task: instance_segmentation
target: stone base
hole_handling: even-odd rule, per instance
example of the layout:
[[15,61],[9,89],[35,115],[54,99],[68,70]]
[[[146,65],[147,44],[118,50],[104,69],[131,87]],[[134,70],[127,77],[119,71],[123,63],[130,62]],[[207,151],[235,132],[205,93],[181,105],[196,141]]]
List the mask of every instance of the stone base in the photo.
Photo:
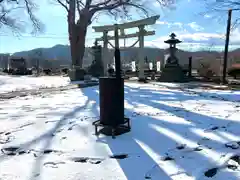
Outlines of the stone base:
[[[122,125],[122,126],[117,127],[114,131],[114,136],[118,136],[129,132],[131,131],[131,129],[127,127]],[[112,128],[108,127],[106,127],[102,128],[99,132],[99,133],[103,134],[107,136],[111,136],[113,135]]]
[[166,65],[163,69],[161,73],[161,76],[156,80],[159,82],[178,82],[182,83],[190,81],[189,80],[189,79],[185,74],[181,66],[177,64],[166,64]]
[[[122,124],[117,124],[119,125],[112,127],[114,126],[110,126],[102,123],[102,120],[98,120],[94,122],[93,123],[94,127],[95,125],[95,135],[98,136],[99,134],[103,134],[107,136],[112,136],[112,138],[116,138],[114,137],[117,136],[127,133],[131,131],[130,123],[130,119],[125,117],[124,116],[124,120]],[[98,127],[101,127],[100,131],[99,129],[98,131]]]
[[84,69],[71,69],[68,71],[68,75],[71,81],[83,81],[84,79],[85,74],[86,74]]

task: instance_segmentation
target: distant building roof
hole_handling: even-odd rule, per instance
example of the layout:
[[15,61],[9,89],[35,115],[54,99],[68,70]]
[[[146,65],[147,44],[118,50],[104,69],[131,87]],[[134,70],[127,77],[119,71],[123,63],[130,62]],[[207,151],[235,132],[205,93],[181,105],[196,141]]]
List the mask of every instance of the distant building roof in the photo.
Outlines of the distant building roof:
[[240,63],[234,63],[236,64],[232,64],[230,68],[240,68]]

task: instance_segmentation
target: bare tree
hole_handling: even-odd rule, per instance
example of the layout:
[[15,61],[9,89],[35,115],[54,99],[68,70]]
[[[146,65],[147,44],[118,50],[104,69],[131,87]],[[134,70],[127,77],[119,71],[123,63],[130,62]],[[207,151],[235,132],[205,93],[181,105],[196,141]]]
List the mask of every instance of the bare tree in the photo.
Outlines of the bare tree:
[[[33,2],[35,1],[33,0],[0,0],[0,28],[5,26],[9,28],[15,32],[19,32],[24,30],[24,27],[25,25],[23,21],[25,13],[26,11],[33,27],[33,29],[32,33],[34,33],[39,32],[43,30],[43,25],[35,15],[34,12],[37,8],[37,4]],[[16,16],[16,11],[21,11],[19,10],[24,11],[20,13],[22,14],[17,14]]]
[[146,15],[148,14],[147,3],[149,6],[149,3],[153,4],[154,2],[158,3],[162,6],[168,6],[174,3],[174,0],[55,0],[65,8],[67,12],[68,28],[70,44],[72,60],[72,64],[75,66],[82,67],[83,59],[85,48],[85,40],[87,32],[87,28],[92,22],[101,12],[105,12],[112,16],[117,17],[124,17],[128,16],[131,8],[134,8],[141,11]]
[[[205,15],[211,14],[212,19],[216,19],[223,22],[224,23],[226,22],[228,10],[231,9],[234,11],[235,15],[233,19],[232,28],[231,26],[232,31],[236,26],[238,26],[240,22],[240,4],[239,0],[203,0],[204,3],[205,1],[207,11],[202,14],[206,14]],[[223,18],[224,17],[226,18]]]

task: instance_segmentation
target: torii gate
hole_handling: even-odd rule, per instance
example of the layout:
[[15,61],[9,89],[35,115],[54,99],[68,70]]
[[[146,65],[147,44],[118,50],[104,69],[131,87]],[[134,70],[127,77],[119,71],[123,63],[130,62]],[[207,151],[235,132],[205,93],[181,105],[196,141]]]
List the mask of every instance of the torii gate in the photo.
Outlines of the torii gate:
[[[119,39],[122,39],[138,37],[138,39],[131,47],[135,46],[139,41],[139,46],[140,50],[138,55],[139,59],[139,80],[145,80],[144,69],[144,57],[143,53],[144,43],[144,37],[146,36],[155,35],[155,31],[147,31],[145,30],[145,26],[155,24],[156,22],[160,17],[159,15],[155,16],[154,16],[140,20],[121,24],[117,24],[117,27],[120,31]],[[115,31],[116,25],[107,25],[103,26],[92,26],[96,33],[97,32],[102,32],[103,34],[102,38],[97,38],[96,41],[103,41],[103,49],[102,58],[104,69],[105,76],[107,72],[108,57],[109,59],[108,48],[108,44],[110,44],[113,48],[114,46],[108,41],[112,40],[116,40],[114,36],[108,36],[108,32],[113,31]],[[139,28],[139,32],[134,33],[130,34],[125,34],[124,30],[132,28],[137,28],[135,27]]]

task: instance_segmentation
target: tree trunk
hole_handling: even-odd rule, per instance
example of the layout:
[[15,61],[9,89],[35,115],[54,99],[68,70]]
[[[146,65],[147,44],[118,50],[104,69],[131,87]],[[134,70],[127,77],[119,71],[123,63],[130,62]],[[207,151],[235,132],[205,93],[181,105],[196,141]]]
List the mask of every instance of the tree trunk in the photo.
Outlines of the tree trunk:
[[81,25],[75,24],[71,26],[72,31],[71,35],[72,34],[70,38],[70,47],[71,51],[72,65],[74,66],[78,66],[82,67],[84,53],[85,51],[85,47],[86,29],[88,28]]
[[76,53],[75,58],[76,66],[78,66],[82,67],[83,63],[83,59],[85,51],[85,43],[86,39],[85,41],[86,36],[87,26],[86,27],[81,25],[77,25],[76,29],[77,35],[76,34],[75,48],[76,46],[75,53]]
[[68,20],[68,26],[70,45],[71,55],[72,61],[72,65],[75,66],[82,67],[83,63],[83,59],[85,50],[85,47],[87,28],[89,24],[89,20],[91,19],[92,15],[87,14],[88,12],[86,14],[84,13],[80,15],[80,18],[78,22],[76,23],[71,21],[70,17],[71,17],[69,13]]

